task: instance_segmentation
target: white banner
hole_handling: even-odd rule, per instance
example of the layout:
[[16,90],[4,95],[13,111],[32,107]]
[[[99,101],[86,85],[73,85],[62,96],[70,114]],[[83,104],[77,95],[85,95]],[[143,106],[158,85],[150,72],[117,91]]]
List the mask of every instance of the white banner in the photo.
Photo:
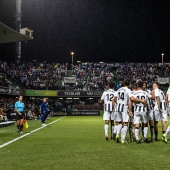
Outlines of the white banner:
[[169,76],[168,78],[158,77],[158,81],[160,84],[164,84],[169,83]]
[[68,83],[75,84],[76,82],[76,78],[74,77],[64,77],[64,83]]
[[[166,65],[170,66],[170,63],[163,63]],[[162,66],[162,63],[158,63],[158,66]]]

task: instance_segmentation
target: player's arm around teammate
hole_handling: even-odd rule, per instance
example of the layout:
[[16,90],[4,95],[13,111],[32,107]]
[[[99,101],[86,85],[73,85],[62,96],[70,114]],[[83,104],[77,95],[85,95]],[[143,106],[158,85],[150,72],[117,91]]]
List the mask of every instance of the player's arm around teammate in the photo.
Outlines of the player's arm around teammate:
[[25,106],[23,102],[23,96],[19,96],[19,98],[17,99],[19,99],[15,104],[16,117],[17,125],[17,132],[21,134],[22,134],[23,122],[23,121],[25,118],[24,108]]
[[139,99],[132,96],[131,95],[130,100],[135,103],[140,103],[147,104],[147,101],[144,99]]
[[129,109],[129,113],[128,111],[130,117],[133,117],[132,106],[132,101],[130,100],[128,104]]
[[133,140],[134,136],[133,138],[134,130],[134,107],[132,102],[130,99],[129,104],[129,114],[130,118],[129,123],[129,135],[130,139],[129,142],[133,142]]

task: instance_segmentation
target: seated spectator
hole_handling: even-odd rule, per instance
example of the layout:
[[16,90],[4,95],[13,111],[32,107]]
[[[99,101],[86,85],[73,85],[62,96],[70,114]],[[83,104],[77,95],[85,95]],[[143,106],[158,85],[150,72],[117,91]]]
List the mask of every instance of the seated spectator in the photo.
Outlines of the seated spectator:
[[32,120],[33,119],[33,115],[31,110],[30,109],[27,113],[27,119]]
[[4,112],[2,108],[0,108],[0,120],[1,122],[5,122],[8,121],[7,118],[8,117],[4,115]]

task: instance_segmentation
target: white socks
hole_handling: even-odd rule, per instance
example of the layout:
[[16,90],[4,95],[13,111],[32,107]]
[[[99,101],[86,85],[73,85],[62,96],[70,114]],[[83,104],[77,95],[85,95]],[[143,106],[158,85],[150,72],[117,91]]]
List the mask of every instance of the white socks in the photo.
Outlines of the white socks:
[[143,129],[144,133],[144,138],[147,138],[148,132],[148,127],[144,127],[144,131]]
[[137,128],[135,128],[135,137],[138,142],[139,139],[139,129]]
[[115,126],[111,126],[112,130],[112,134],[113,136]]
[[123,140],[125,140],[128,128],[129,127],[125,126],[122,128],[121,134],[122,132],[121,140],[125,141]]
[[112,130],[113,134],[116,134],[117,133],[117,129],[118,125],[115,125],[114,128],[114,130]]
[[109,125],[107,124],[104,125],[105,135],[108,135],[108,131]]
[[170,125],[169,125],[165,133],[166,136],[170,131]]
[[118,124],[117,127],[117,131],[116,135],[119,135],[122,128],[122,124]]

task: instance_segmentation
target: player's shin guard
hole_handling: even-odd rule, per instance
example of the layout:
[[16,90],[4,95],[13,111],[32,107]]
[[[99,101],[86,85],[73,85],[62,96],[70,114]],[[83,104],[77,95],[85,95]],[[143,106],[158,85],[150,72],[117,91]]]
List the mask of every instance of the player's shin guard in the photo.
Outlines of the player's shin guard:
[[122,124],[118,124],[117,129],[117,134],[115,135],[119,135],[122,128]]
[[121,134],[122,132],[121,140],[125,141],[123,140],[125,140],[128,128],[126,124],[122,129]]
[[117,129],[118,125],[115,125],[114,128],[113,134],[116,134],[117,133]]
[[144,131],[143,129],[144,133],[144,138],[147,138],[148,136],[148,127],[144,127]]
[[140,139],[139,135],[140,137],[139,132],[139,128],[136,127],[135,130],[135,137],[138,142],[140,140],[139,137]]
[[108,135],[108,131],[109,125],[107,124],[104,125],[105,135]]

